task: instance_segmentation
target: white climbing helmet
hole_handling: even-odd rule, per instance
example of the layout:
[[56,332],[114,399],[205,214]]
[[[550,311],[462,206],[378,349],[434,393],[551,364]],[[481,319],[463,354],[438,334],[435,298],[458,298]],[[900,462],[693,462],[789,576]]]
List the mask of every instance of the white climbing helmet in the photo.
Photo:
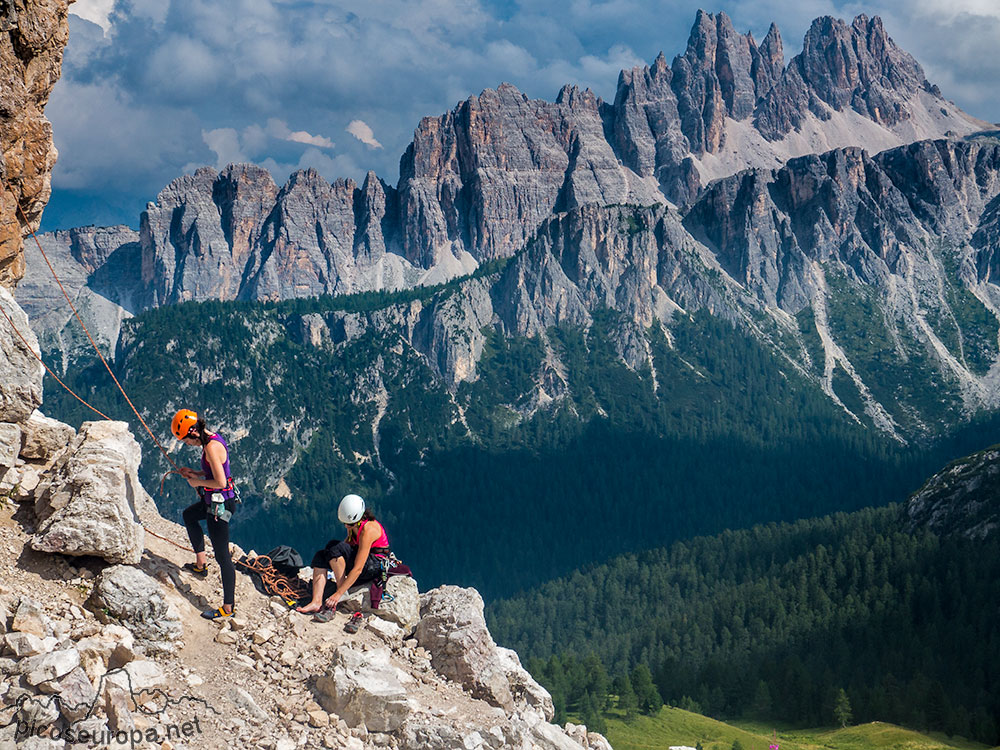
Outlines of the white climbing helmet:
[[359,495],[353,494],[347,494],[341,501],[338,510],[338,517],[340,522],[345,524],[352,525],[360,521],[365,511],[365,505],[364,501]]

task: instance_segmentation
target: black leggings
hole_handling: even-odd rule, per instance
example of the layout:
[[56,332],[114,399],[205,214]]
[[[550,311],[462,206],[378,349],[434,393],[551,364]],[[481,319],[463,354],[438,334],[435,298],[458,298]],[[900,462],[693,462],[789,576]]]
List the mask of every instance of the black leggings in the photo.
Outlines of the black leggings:
[[[235,568],[232,561],[229,543],[229,522],[216,519],[208,514],[209,505],[200,499],[183,511],[183,518],[193,550],[197,553],[204,552],[205,548],[204,537],[200,522],[205,519],[209,537],[213,546],[215,558],[220,568],[223,587],[223,605],[234,605],[235,579]],[[229,507],[231,501],[227,501],[225,506]]]

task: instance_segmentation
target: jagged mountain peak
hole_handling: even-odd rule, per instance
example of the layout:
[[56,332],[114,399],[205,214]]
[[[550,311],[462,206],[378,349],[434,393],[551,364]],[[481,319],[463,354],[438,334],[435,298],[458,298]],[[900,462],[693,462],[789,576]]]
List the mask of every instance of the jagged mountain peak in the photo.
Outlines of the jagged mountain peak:
[[[234,164],[220,173],[207,167],[173,181],[142,216],[139,243],[123,234],[122,268],[141,267],[136,287],[119,292],[133,310],[192,299],[272,299],[400,288],[448,280],[525,249],[546,221],[573,212],[569,225],[587,224],[574,241],[597,243],[625,219],[601,217],[587,207],[662,206],[674,211],[658,236],[637,233],[649,246],[620,247],[619,263],[651,262],[669,245],[694,250],[733,282],[760,303],[793,315],[815,304],[823,289],[812,264],[836,257],[851,280],[876,286],[914,266],[912,242],[930,242],[946,225],[950,236],[974,236],[975,253],[962,250],[961,283],[984,283],[998,274],[992,251],[996,217],[981,202],[994,183],[972,190],[965,174],[994,173],[990,148],[958,148],[956,139],[984,125],[939,97],[913,58],[895,46],[878,18],[817,19],[806,34],[802,52],[785,64],[781,34],[773,23],[761,43],[735,30],[727,14],[698,13],[687,49],[669,65],[661,52],[650,65],[622,71],[614,102],[604,103],[589,90],[565,85],[554,102],[531,98],[507,81],[460,102],[449,112],[421,119],[401,160],[399,182],[392,188],[369,171],[360,187],[352,179],[327,182],[316,170],[296,172],[279,188],[261,168]],[[681,255],[674,256],[670,280],[632,284],[618,268],[599,280],[588,269],[576,269],[592,285],[579,294],[564,283],[567,252],[555,263],[540,257],[568,297],[554,317],[586,324],[587,303],[600,299],[636,313],[636,321],[666,320],[677,309],[708,307],[733,319],[740,317]],[[963,404],[993,403],[992,387],[971,374],[961,349],[945,368],[959,378]],[[522,267],[510,298],[535,304],[521,286],[542,270]],[[515,331],[547,315],[521,309],[507,317]],[[655,299],[627,300],[638,289],[651,289]],[[947,135],[953,140],[929,147],[923,139]],[[951,187],[941,178],[952,169],[961,183]],[[941,162],[946,172],[928,178],[928,168]],[[833,394],[832,376],[825,374],[825,387]],[[933,345],[947,348],[951,333]],[[920,147],[890,150],[918,140]]]

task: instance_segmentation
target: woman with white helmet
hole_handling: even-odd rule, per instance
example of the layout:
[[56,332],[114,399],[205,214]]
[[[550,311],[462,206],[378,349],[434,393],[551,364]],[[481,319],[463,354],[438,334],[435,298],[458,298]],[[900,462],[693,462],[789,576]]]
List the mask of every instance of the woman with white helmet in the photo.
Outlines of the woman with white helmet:
[[[372,512],[366,508],[364,500],[356,494],[348,494],[341,500],[338,510],[338,518],[347,528],[347,538],[342,540],[332,540],[321,550],[316,553],[311,562],[313,573],[311,602],[296,609],[305,613],[332,613],[341,597],[355,584],[374,580],[379,577],[390,553],[389,542],[385,531]],[[328,580],[328,574],[332,570],[334,580]]]

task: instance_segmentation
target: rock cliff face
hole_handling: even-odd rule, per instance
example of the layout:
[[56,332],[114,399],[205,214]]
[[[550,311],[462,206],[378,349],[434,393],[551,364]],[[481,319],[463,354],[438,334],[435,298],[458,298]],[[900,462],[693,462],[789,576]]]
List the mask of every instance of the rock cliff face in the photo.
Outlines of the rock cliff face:
[[[724,317],[775,348],[849,412],[904,440],[929,434],[935,423],[955,423],[976,409],[997,407],[998,316],[996,200],[1000,192],[1000,142],[989,135],[961,140],[923,141],[872,155],[857,147],[794,158],[778,169],[751,169],[713,182],[685,212],[663,204],[644,207],[587,203],[549,217],[501,271],[459,283],[452,293],[374,312],[308,314],[290,326],[301,343],[335,347],[375,331],[402,337],[450,387],[475,379],[487,329],[494,326],[508,336],[543,336],[554,325],[589,327],[595,310],[611,309],[623,317],[613,342],[622,359],[636,369],[650,360],[647,328],[702,310]],[[78,239],[75,247],[53,252],[81,280],[87,268],[79,261],[100,254]],[[77,346],[63,316],[58,322],[66,334],[42,333],[43,342],[64,340],[63,352]],[[105,300],[81,285],[80,300]],[[915,391],[905,385],[915,378],[923,385]],[[122,341],[120,351],[130,351],[134,342]],[[34,291],[32,274],[22,286]]]
[[791,157],[852,145],[876,151],[916,140],[971,133],[985,126],[944,100],[937,89],[926,81],[918,63],[893,43],[878,18],[857,17],[851,25],[827,16],[815,20],[806,35],[802,50],[785,68],[781,36],[774,24],[759,46],[750,34],[737,34],[725,13],[715,16],[699,11],[686,51],[668,66],[662,54],[651,67],[622,72],[614,106],[609,110],[615,146],[625,165],[643,176],[654,175],[669,199],[682,204],[690,203],[707,182],[751,167],[776,167]]
[[62,54],[68,38],[67,15],[69,0],[1,0],[0,5],[0,181],[0,285],[11,286],[23,276],[25,267],[22,239],[30,230],[37,230],[43,209],[49,200],[51,174],[57,155],[52,139],[51,126],[42,114],[49,95],[61,72]]
[[[547,217],[588,205],[692,205],[710,182],[752,167],[776,168],[796,156],[852,145],[874,152],[922,139],[967,135],[986,126],[944,100],[913,58],[894,45],[877,18],[858,17],[851,25],[829,17],[817,19],[806,35],[802,51],[785,66],[781,36],[774,25],[761,43],[736,31],[727,15],[698,12],[686,51],[669,65],[661,53],[651,66],[622,71],[614,103],[603,102],[590,92],[564,86],[554,102],[529,99],[509,83],[469,98],[444,115],[422,119],[401,161],[399,182],[394,189],[370,173],[360,187],[349,179],[329,184],[313,171],[297,172],[280,190],[262,168],[236,164],[218,173],[206,168],[171,182],[141,216],[139,246],[124,234],[114,257],[128,272],[108,271],[90,283],[130,311],[188,300],[223,299],[263,300],[397,288],[442,281],[468,272],[484,261],[510,256],[525,245]],[[97,256],[79,251],[79,239],[61,233],[47,241],[78,248],[70,253],[92,273],[108,266],[88,267]]]
[[981,539],[1000,530],[1000,461],[1000,450],[995,446],[950,464],[928,480],[923,487],[911,496],[905,507],[909,529],[928,528],[942,535],[956,534],[972,539]]

